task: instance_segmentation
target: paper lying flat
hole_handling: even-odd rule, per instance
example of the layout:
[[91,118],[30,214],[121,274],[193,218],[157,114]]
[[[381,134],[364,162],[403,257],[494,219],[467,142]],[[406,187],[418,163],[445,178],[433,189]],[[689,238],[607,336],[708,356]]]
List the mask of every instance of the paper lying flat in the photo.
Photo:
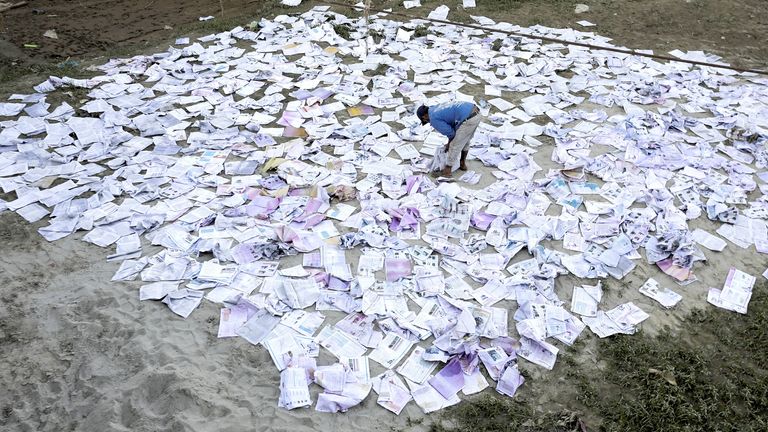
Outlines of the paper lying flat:
[[699,244],[711,250],[716,251],[722,251],[726,246],[726,242],[714,235],[701,229],[696,228],[691,234],[694,241]]
[[343,221],[347,220],[357,209],[353,206],[341,203],[339,203],[333,208],[327,211],[326,215],[330,218],[338,220]]
[[522,346],[518,352],[519,356],[538,365],[550,370],[554,368],[554,367],[559,349],[549,343],[542,341],[537,341],[523,336],[520,341]]
[[179,282],[163,281],[141,286],[140,289],[140,300],[160,300],[165,297],[169,293],[178,290]]
[[464,372],[463,371],[457,357],[455,357],[434,376],[427,382],[444,398],[449,400],[455,397],[458,392],[462,390],[465,384]]
[[756,278],[732,267],[729,272],[722,290],[711,288],[708,293],[707,301],[716,306],[728,310],[737,312],[742,314],[746,314],[752,291]]
[[[28,94],[11,95],[0,107],[0,191],[0,211],[14,211],[50,242],[70,236],[106,249],[107,261],[121,261],[112,280],[141,280],[140,300],[161,300],[173,313],[186,318],[206,299],[220,307],[219,338],[239,336],[267,351],[281,376],[279,406],[290,409],[312,405],[310,385],[321,387],[315,410],[342,413],[363,402],[373,387],[378,404],[399,415],[411,399],[427,414],[459,402],[458,393],[474,394],[490,386],[512,398],[524,383],[517,361],[553,369],[559,353],[555,340],[572,346],[586,326],[599,337],[637,333],[648,314],[631,302],[615,306],[615,291],[604,300],[602,286],[570,278],[621,279],[644,261],[686,285],[705,259],[718,260],[727,243],[768,254],[768,186],[763,138],[768,127],[764,80],[731,71],[613,55],[531,39],[505,40],[499,52],[482,32],[417,22],[399,23],[377,14],[366,20],[329,13],[329,6],[312,6],[306,13],[285,15],[202,37],[180,38],[166,52],[106,62],[92,80],[51,76]],[[436,182],[428,173],[445,165],[447,136],[414,116],[417,107],[458,103],[475,103],[484,117],[468,144],[470,170]],[[577,29],[523,28],[484,17],[469,18],[492,31],[517,31],[605,46],[611,41],[592,32],[593,22],[577,21]],[[709,290],[708,301],[718,307],[746,314],[755,278],[732,268],[722,288]],[[649,278],[638,290],[664,307],[674,307],[682,297]],[[75,107],[48,97],[49,92],[82,89],[86,103]],[[710,62],[722,61],[709,53],[672,51],[675,57]],[[451,8],[434,4],[430,18],[446,20]],[[338,23],[348,23],[351,41],[335,33]],[[508,337],[510,314],[521,341]],[[371,378],[371,360],[386,373]],[[419,0],[405,0],[403,8],[421,7]],[[282,0],[284,6],[306,5],[299,0]],[[477,1],[463,0],[457,4],[472,9]],[[165,305],[142,303],[144,311]],[[368,25],[385,38],[370,37]],[[353,7],[360,13],[366,5],[356,0]],[[328,363],[326,350],[339,359]]]
[[512,397],[514,396],[516,392],[525,381],[523,377],[520,373],[517,365],[513,365],[506,368],[498,381],[496,389],[499,393]]
[[369,355],[369,359],[375,361],[388,369],[392,368],[397,365],[413,346],[413,342],[405,339],[400,335],[393,333],[388,333],[373,352]]
[[637,326],[650,316],[631,302],[629,302],[618,306],[607,312],[599,311],[595,317],[583,317],[582,320],[598,337],[602,338],[617,334],[633,334],[637,332]]
[[373,378],[372,383],[374,391],[378,394],[377,403],[383,407],[397,415],[399,415],[407,403],[413,399],[410,391],[400,378],[392,371],[388,371],[383,374]]
[[307,378],[307,373],[305,369],[297,367],[288,367],[281,372],[280,389],[280,396],[277,406],[291,410],[293,409],[313,405],[309,391],[309,384]]
[[434,387],[429,384],[419,384],[411,381],[407,381],[409,387],[414,401],[422,410],[426,414],[460,403],[461,401],[458,396],[455,395],[449,398],[446,398],[437,391]]
[[482,373],[479,367],[473,371],[474,372],[467,376],[465,376],[465,384],[462,390],[462,394],[469,395],[476,394],[484,390],[489,387],[489,384],[485,377]]
[[667,309],[673,307],[682,300],[682,296],[666,288],[661,288],[656,280],[652,278],[650,278],[640,287],[639,292],[655,300]]
[[240,328],[235,332],[252,344],[256,345],[262,342],[273,329],[277,326],[280,321],[279,317],[274,316],[265,309],[260,309]]
[[602,298],[602,290],[601,285],[599,282],[597,286],[590,286],[586,285],[578,286],[574,286],[571,305],[571,311],[577,314],[585,316],[594,317],[597,313],[599,303]]
[[364,383],[370,383],[371,381],[369,362],[367,356],[361,356],[363,357],[351,358],[344,358],[340,359],[340,362],[347,365],[349,368],[349,373],[354,377],[357,382]]
[[428,378],[438,365],[438,362],[428,361],[424,360],[423,357],[425,351],[424,348],[417,346],[411,353],[409,357],[398,367],[397,372],[414,383],[421,384]]
[[217,337],[220,338],[236,337],[238,329],[243,326],[248,319],[249,309],[250,308],[239,306],[228,308],[222,308],[220,312],[220,319]]
[[321,331],[315,338],[318,344],[327,349],[339,359],[346,358],[354,358],[361,357],[367,350],[364,346],[342,331],[326,326]]
[[449,12],[450,10],[448,6],[442,5],[429,13],[428,16],[429,19],[438,20],[446,20]]
[[182,317],[186,318],[200,305],[203,298],[203,291],[184,289],[169,292],[168,294],[163,300],[173,312]]

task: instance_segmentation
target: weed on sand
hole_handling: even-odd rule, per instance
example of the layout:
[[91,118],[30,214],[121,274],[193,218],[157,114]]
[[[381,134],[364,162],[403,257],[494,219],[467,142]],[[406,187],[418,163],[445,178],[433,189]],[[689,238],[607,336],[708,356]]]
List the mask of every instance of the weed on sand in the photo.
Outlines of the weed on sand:
[[[631,432],[748,431],[768,431],[768,344],[768,283],[759,283],[746,316],[712,307],[692,313],[679,330],[665,329],[656,336],[624,335],[597,340],[598,363],[593,365],[584,364],[579,372],[565,374],[565,386],[578,388],[578,395],[570,404],[581,413],[551,413],[535,405],[536,395],[519,395],[513,400],[494,395],[469,401],[447,410],[432,427],[433,432],[456,431],[506,431],[510,432],[592,430]],[[582,414],[597,421],[586,425],[581,422]]]
[[478,399],[464,402],[446,411],[438,422],[431,425],[431,432],[455,432],[459,431],[476,432],[536,432],[540,431],[555,432],[580,432],[584,430],[583,424],[576,413],[569,412],[555,413],[545,413],[539,412],[533,408],[533,404],[493,395],[487,395]]

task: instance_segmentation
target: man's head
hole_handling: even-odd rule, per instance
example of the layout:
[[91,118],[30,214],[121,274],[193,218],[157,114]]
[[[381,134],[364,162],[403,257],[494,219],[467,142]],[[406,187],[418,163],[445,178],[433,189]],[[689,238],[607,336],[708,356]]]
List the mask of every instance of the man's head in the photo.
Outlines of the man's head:
[[427,124],[429,121],[429,111],[427,106],[423,105],[422,105],[418,108],[416,113],[422,124],[423,125]]

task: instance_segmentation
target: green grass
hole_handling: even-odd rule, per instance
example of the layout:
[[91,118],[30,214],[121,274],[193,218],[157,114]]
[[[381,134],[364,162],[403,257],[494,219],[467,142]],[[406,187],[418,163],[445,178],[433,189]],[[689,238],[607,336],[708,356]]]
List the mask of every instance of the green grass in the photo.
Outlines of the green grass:
[[445,411],[439,420],[431,425],[431,432],[532,432],[537,431],[560,432],[581,431],[578,414],[571,412],[551,413],[536,411],[530,402],[518,402],[517,400],[494,395],[486,395],[477,399],[466,401]]
[[418,25],[414,30],[413,37],[415,38],[424,37],[428,35],[429,33],[429,29],[427,25]]
[[340,37],[347,40],[351,40],[351,35],[352,29],[350,25],[342,23],[343,24],[334,24],[333,27],[335,33]]
[[271,19],[280,14],[294,14],[304,12],[310,8],[309,1],[298,7],[292,7],[284,5],[278,1],[259,1],[254,5],[252,1],[247,8],[249,14],[244,14],[236,8],[225,7],[223,15],[219,13],[215,14],[215,18],[207,21],[194,21],[184,25],[178,26],[174,30],[174,34],[181,35],[187,33],[219,33],[228,31],[238,26],[247,26],[254,21],[258,22],[263,17]]
[[768,298],[765,284],[760,284],[747,316],[711,308],[693,313],[678,334],[667,329],[654,338],[640,337],[620,337],[600,342],[600,356],[608,362],[603,381],[596,386],[616,390],[616,397],[598,399],[596,407],[604,421],[604,429],[610,431],[696,431],[700,430],[735,431],[768,431],[768,373],[766,367],[768,360]]
[[[581,363],[565,351],[554,371],[538,385],[530,379],[513,400],[494,395],[464,403],[446,410],[432,428],[433,432],[456,431],[548,431],[579,430],[578,418],[589,418],[588,430],[625,432],[768,431],[768,284],[761,283],[756,287],[747,316],[710,307],[692,313],[678,330],[665,329],[653,337],[641,334],[618,336],[595,340],[596,358]],[[577,396],[561,401],[570,416],[545,411],[535,403],[544,392],[556,383],[558,388],[548,390]],[[580,350],[584,347],[578,345],[569,350]]]
[[374,42],[378,44],[381,40],[385,38],[385,35],[383,31],[379,30],[369,30],[369,35],[373,38]]
[[387,72],[389,68],[389,64],[384,64],[382,63],[377,66],[375,70],[373,70],[372,75],[373,76],[386,75]]

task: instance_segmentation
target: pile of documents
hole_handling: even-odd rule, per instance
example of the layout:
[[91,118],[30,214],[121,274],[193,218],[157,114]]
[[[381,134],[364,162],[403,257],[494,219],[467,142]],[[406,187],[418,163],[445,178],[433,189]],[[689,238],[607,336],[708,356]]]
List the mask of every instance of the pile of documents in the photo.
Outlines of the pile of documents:
[[[267,350],[280,374],[280,408],[312,407],[324,412],[347,411],[374,393],[379,405],[397,414],[412,401],[427,413],[461,402],[459,397],[492,388],[512,397],[524,383],[518,361],[553,369],[560,350],[572,345],[586,328],[600,337],[636,333],[653,309],[672,308],[684,299],[668,286],[690,284],[707,253],[719,254],[727,246],[768,251],[768,149],[768,80],[757,76],[516,37],[504,37],[499,50],[491,49],[501,34],[449,25],[430,25],[428,35],[414,38],[414,30],[425,21],[399,22],[372,15],[369,27],[385,37],[366,41],[365,22],[317,7],[305,13],[262,20],[252,30],[240,28],[195,39],[182,38],[165,52],[108,61],[96,77],[82,80],[54,77],[0,105],[0,189],[14,198],[0,206],[40,225],[39,233],[51,242],[84,231],[83,241],[108,249],[109,260],[121,263],[113,281],[140,280],[139,299],[161,301],[179,316],[188,317],[205,301],[222,306],[218,337],[238,337]],[[484,118],[471,144],[470,159],[477,171],[457,174],[454,182],[435,182],[429,175],[430,158],[447,140],[415,117],[415,108],[456,100],[477,103]],[[622,279],[645,261],[668,275],[631,288],[650,298],[646,303],[604,301],[602,279]],[[755,278],[733,268],[722,290],[712,288],[707,299],[716,306],[745,314]],[[536,26],[529,28],[472,17],[484,27],[608,46],[610,40],[590,32]],[[88,89],[87,102],[80,107],[46,102],[50,92],[73,87]],[[554,283],[562,274],[590,280],[564,289]],[[706,53],[673,51],[678,58],[719,61]],[[351,41],[334,33],[336,23],[351,26]],[[335,356],[333,364],[316,364],[321,349]],[[431,14],[445,19],[451,11],[443,5]],[[309,389],[314,384],[323,390],[314,402]],[[717,235],[701,228],[717,223]]]

